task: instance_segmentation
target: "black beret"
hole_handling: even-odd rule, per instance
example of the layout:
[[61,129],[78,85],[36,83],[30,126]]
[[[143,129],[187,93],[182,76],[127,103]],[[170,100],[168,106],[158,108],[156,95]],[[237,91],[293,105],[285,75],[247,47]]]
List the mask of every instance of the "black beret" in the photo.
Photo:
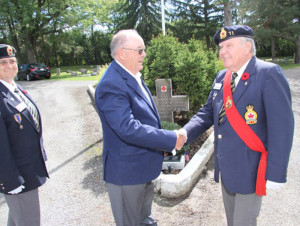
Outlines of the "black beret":
[[16,52],[15,48],[9,45],[5,44],[0,44],[0,59],[3,58],[15,57]]
[[249,26],[243,25],[235,25],[231,26],[225,26],[219,29],[214,36],[214,41],[216,44],[217,45],[222,42],[227,40],[231,38],[240,37],[244,37],[253,38],[253,31]]

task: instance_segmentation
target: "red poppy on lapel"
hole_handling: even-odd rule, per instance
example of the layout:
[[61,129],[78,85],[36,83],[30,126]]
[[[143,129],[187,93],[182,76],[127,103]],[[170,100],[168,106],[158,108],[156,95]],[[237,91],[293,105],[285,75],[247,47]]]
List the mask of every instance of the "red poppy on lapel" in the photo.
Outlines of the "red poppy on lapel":
[[22,90],[23,94],[27,94],[27,92],[26,91],[22,89],[21,92]]
[[241,78],[244,82],[245,81],[249,78],[249,73],[245,72],[245,74],[244,72]]

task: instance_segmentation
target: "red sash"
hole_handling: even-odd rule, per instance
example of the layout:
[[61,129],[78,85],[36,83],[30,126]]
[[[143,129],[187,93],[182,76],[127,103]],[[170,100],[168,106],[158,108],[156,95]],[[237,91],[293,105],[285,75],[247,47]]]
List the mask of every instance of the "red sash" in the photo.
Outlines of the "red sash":
[[256,195],[261,196],[266,195],[266,182],[265,177],[267,165],[267,152],[261,140],[246,123],[242,117],[237,110],[233,101],[231,88],[230,84],[232,72],[228,69],[226,72],[224,82],[223,98],[225,111],[228,120],[231,126],[241,139],[250,149],[254,151],[261,152],[261,156],[258,168],[256,184]]

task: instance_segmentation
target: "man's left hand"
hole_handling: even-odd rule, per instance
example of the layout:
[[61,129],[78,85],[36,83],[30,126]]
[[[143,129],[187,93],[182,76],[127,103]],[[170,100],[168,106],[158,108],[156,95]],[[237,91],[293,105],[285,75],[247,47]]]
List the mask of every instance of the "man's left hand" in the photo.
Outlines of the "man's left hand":
[[187,140],[188,139],[184,136],[180,134],[178,130],[175,130],[175,131],[177,135],[177,139],[175,148],[177,149],[175,150],[180,150],[183,146],[184,144]]

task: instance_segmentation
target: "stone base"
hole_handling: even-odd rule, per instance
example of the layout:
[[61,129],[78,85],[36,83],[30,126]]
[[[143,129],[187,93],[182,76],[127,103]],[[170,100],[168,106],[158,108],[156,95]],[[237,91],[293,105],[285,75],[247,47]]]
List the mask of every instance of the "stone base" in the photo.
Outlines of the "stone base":
[[164,159],[162,169],[165,170],[170,170],[170,171],[174,169],[183,169],[185,165],[185,160],[184,155],[180,155],[182,156],[168,156],[164,157]]
[[214,149],[213,140],[214,142],[214,132],[212,132],[208,138],[186,166],[181,170],[179,174],[175,175],[176,174],[165,174],[161,173],[159,177],[153,181],[155,188],[155,192],[161,193],[161,196],[169,198],[177,198],[183,196],[189,192],[199,178],[207,163],[211,157],[213,153]]

